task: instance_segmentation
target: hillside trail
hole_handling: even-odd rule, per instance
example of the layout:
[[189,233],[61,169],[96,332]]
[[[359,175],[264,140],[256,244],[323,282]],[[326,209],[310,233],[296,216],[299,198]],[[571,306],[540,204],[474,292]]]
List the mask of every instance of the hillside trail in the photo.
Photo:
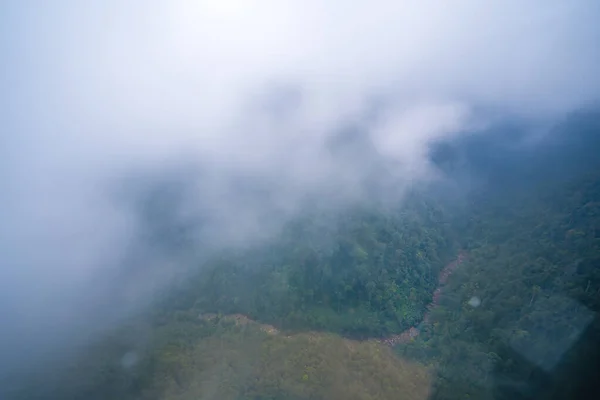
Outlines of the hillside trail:
[[440,299],[443,292],[443,288],[452,274],[457,268],[461,264],[466,260],[466,253],[460,252],[456,259],[445,266],[440,272],[438,276],[438,285],[433,294],[432,302],[427,305],[425,315],[420,322],[401,333],[383,338],[374,340],[387,345],[392,346],[407,342],[418,336],[420,333],[419,325],[429,323],[431,313],[439,304]]
[[[435,308],[439,306],[439,301],[443,292],[443,288],[452,274],[457,268],[461,264],[466,260],[466,253],[460,252],[456,259],[445,266],[440,272],[438,276],[438,285],[433,293],[432,302],[427,305],[425,315],[420,322],[401,333],[382,338],[371,338],[366,340],[388,345],[392,347],[399,344],[406,343],[420,335],[419,325],[429,323],[431,313]],[[256,326],[264,332],[270,335],[278,335],[282,332],[273,325],[260,323],[242,314],[232,314],[221,316],[214,314],[200,314],[199,318],[203,320],[212,321],[219,319],[233,322],[237,325],[244,325],[251,324]],[[285,337],[292,337],[288,335]]]

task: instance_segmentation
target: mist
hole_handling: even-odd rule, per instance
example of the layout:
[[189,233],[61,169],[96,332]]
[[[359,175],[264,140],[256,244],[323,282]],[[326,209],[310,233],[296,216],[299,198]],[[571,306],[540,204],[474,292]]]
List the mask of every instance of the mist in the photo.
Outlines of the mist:
[[[145,305],[182,265],[210,250],[245,245],[274,236],[282,224],[312,202],[334,208],[371,199],[399,203],[410,186],[442,179],[439,169],[429,156],[432,143],[451,141],[506,120],[526,120],[529,134],[543,139],[545,130],[573,111],[597,102],[600,88],[596,65],[600,59],[599,6],[592,0],[522,2],[455,0],[348,2],[287,1],[114,1],[82,2],[62,0],[56,2],[18,1],[2,4],[2,132],[0,144],[0,216],[0,311],[4,332],[0,347],[7,355],[2,370],[39,358],[46,350],[67,348],[74,339],[83,341]],[[175,255],[161,249],[149,223],[161,217],[188,225],[195,246],[201,250]],[[134,266],[144,264],[144,273],[130,273]]]

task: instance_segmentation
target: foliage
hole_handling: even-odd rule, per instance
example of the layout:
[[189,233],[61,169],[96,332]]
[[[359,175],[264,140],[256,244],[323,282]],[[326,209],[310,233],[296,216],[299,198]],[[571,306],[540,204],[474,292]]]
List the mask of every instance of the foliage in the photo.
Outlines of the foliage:
[[[397,359],[389,348],[374,342],[360,342],[342,338],[336,335],[316,332],[285,335],[269,330],[254,322],[218,316],[212,320],[201,319],[195,314],[187,313],[154,330],[154,334],[143,350],[138,348],[139,364],[124,367],[119,361],[129,346],[123,346],[123,338],[136,334],[137,328],[131,326],[90,349],[85,356],[74,359],[59,384],[47,398],[124,399],[166,400],[203,399],[354,399],[360,400],[381,399],[427,399],[431,389],[431,373],[420,364]],[[22,396],[30,399],[31,392]]]
[[356,337],[383,336],[400,332],[419,322],[437,284],[437,276],[452,252],[451,242],[445,233],[447,229],[440,210],[428,202],[415,200],[403,209],[384,212],[377,210],[349,210],[335,217],[314,215],[293,221],[287,226],[280,239],[266,250],[252,250],[233,257],[224,257],[206,268],[204,273],[194,284],[192,290],[199,295],[194,306],[201,311],[245,314],[257,320],[272,323],[286,329],[313,329],[330,331]]
[[[594,172],[589,175],[535,186],[504,186],[502,191],[485,190],[465,198],[468,208],[434,202],[427,193],[413,193],[401,208],[364,207],[324,212],[308,212],[289,223],[277,240],[252,248],[224,253],[203,264],[198,274],[152,309],[151,315],[141,316],[100,339],[78,355],[60,361],[65,367],[42,375],[54,385],[42,395],[36,393],[35,377],[21,398],[159,399],[425,399],[431,394],[436,399],[529,399],[542,393],[542,398],[575,398],[582,390],[579,379],[589,378],[598,368],[584,361],[600,354],[597,343],[600,327],[594,316],[600,305],[600,174]],[[468,257],[449,278],[426,322],[421,321],[438,285],[438,274],[462,247]],[[395,348],[395,356],[386,346],[364,339],[399,333],[417,324],[422,332],[416,339]],[[126,354],[135,354],[135,362],[127,362]],[[198,317],[213,312],[211,319]]]
[[[545,390],[546,395],[572,399],[574,392],[549,391],[548,387],[564,388],[570,386],[563,378],[556,376],[556,368],[567,365],[575,371],[577,362],[582,364],[581,353],[598,354],[597,342],[590,340],[582,341],[577,352],[569,352],[570,348],[589,331],[598,332],[597,322],[591,320],[600,303],[600,176],[593,174],[576,180],[511,193],[507,196],[481,196],[473,206],[461,227],[470,258],[453,276],[440,301],[441,305],[432,315],[432,326],[415,342],[398,349],[399,354],[437,365],[440,376],[437,381],[437,398],[452,399],[466,398],[467,394],[480,398],[531,398],[534,393]],[[481,300],[481,306],[474,308],[467,302],[475,296]]]

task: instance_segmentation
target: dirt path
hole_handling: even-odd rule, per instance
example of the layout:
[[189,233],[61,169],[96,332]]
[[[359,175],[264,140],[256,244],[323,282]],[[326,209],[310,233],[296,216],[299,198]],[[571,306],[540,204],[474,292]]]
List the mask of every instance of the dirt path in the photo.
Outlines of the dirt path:
[[[390,346],[394,346],[398,344],[405,343],[418,336],[421,331],[416,327],[422,323],[428,323],[430,318],[431,311],[437,307],[443,291],[443,287],[447,282],[450,276],[456,269],[459,265],[465,261],[466,257],[465,253],[460,253],[456,259],[444,267],[438,276],[438,285],[433,294],[432,302],[427,306],[427,310],[423,318],[420,323],[406,330],[402,333],[379,339],[367,339]],[[232,314],[220,317],[216,314],[200,314],[199,318],[205,320],[214,320],[218,318],[233,322],[238,325],[252,324],[257,326],[266,333],[272,335],[276,335],[280,333],[278,329],[271,325],[259,323],[241,314]]]
[[[438,285],[433,294],[432,302],[427,306],[427,310],[421,322],[422,323],[428,323],[430,318],[431,311],[437,307],[443,291],[443,287],[447,282],[450,276],[456,269],[459,265],[465,261],[466,257],[464,253],[460,253],[456,259],[444,267],[438,276]],[[376,340],[379,342],[390,346],[394,346],[398,344],[405,343],[416,337],[420,334],[420,330],[417,327],[420,323],[410,328],[399,334]]]

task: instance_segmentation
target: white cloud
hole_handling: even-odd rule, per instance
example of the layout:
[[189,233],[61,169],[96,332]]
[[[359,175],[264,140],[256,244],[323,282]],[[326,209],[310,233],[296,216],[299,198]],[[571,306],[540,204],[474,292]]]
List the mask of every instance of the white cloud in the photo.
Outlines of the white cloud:
[[[25,0],[4,6],[2,26],[6,59],[3,98],[6,125],[3,129],[1,187],[4,204],[0,246],[12,250],[0,269],[0,281],[9,282],[14,303],[33,301],[33,285],[45,293],[71,289],[109,261],[105,257],[113,248],[117,255],[132,234],[131,217],[105,196],[106,185],[134,168],[155,167],[182,157],[200,162],[208,171],[195,193],[223,226],[222,235],[255,236],[271,207],[287,216],[304,195],[325,193],[343,198],[361,198],[372,160],[362,157],[360,148],[336,154],[329,149],[333,134],[354,125],[370,136],[379,155],[398,166],[393,176],[401,182],[429,177],[430,172],[425,150],[429,141],[454,135],[484,117],[475,111],[484,107],[539,120],[556,116],[594,100],[600,91],[597,66],[600,55],[597,0],[498,1],[454,0],[358,1],[276,0],[62,1],[48,2]],[[242,176],[260,180],[271,192],[271,202],[259,204],[242,199],[231,179]],[[54,276],[54,283],[36,281],[37,276]],[[35,316],[42,301],[42,295],[30,310]],[[15,264],[21,267],[20,278],[13,281]],[[193,197],[188,208],[198,203]]]

